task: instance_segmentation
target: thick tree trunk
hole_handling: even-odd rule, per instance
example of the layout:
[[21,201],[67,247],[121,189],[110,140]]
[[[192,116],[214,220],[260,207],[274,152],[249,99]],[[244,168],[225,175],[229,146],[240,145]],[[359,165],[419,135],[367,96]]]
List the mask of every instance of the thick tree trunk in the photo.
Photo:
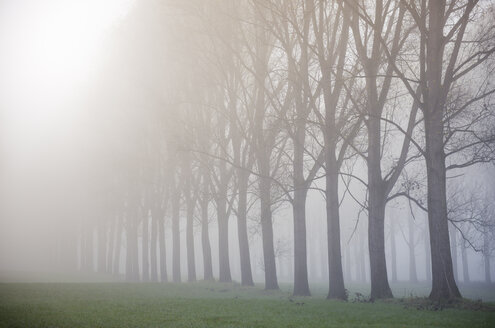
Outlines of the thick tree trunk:
[[168,282],[167,266],[166,261],[167,257],[166,253],[165,230],[165,220],[163,212],[160,210],[156,209],[155,212],[157,214],[153,215],[156,217],[158,228],[159,247],[160,269],[160,280],[163,284],[163,282]]
[[147,282],[149,281],[149,253],[150,249],[149,248],[149,222],[148,209],[142,211],[142,249],[141,247],[142,255],[142,281]]
[[448,226],[446,191],[446,174],[444,144],[444,125],[443,118],[446,94],[442,84],[442,77],[444,41],[443,30],[444,22],[445,1],[429,1],[429,32],[427,41],[426,76],[428,90],[425,99],[424,111],[425,141],[425,155],[427,174],[428,202],[428,211],[432,265],[432,289],[429,297],[435,300],[457,298],[461,296],[454,278],[450,246]]
[[[186,235],[187,255],[188,277],[188,281],[192,282],[196,281],[195,252],[194,251],[194,233],[193,228],[194,210],[195,202],[191,199],[191,195],[188,195],[187,208],[187,218]],[[191,193],[191,190],[188,191]]]
[[175,194],[173,195],[172,214],[172,222],[173,256],[172,260],[173,272],[173,282],[177,283],[181,281],[181,275],[180,258],[181,254],[180,249],[180,194],[179,190],[175,190]]
[[391,264],[392,282],[397,282],[397,253],[395,235],[395,218],[391,218],[390,227],[390,233],[391,253]]
[[426,150],[426,154],[428,197],[428,210],[432,267],[432,289],[430,295],[430,299],[447,299],[461,297],[454,278],[450,246],[447,215],[446,186],[446,179],[445,158],[443,144],[443,123],[441,111],[437,111],[431,115],[426,115],[425,120]]
[[247,226],[247,196],[249,173],[243,170],[239,170],[238,173],[239,187],[237,218],[238,235],[240,255],[241,280],[241,284],[245,286],[253,286],[254,284],[252,274],[250,255]]
[[208,212],[208,208],[209,202],[207,196],[208,192],[208,188],[206,185],[204,188],[205,190],[201,207],[201,232],[202,250],[203,256],[204,276],[204,280],[209,281],[213,281],[214,279],[212,269],[212,264],[211,247],[209,235]]
[[463,281],[464,283],[468,283],[470,282],[469,267],[467,253],[467,249],[465,240],[462,240],[461,257],[462,261],[463,273]]
[[271,185],[269,163],[269,158],[266,154],[258,158],[259,162],[261,177],[259,182],[260,196],[260,205],[262,241],[264,265],[265,281],[265,289],[269,290],[274,289],[279,289],[276,270],[274,246],[271,200]]
[[158,281],[158,276],[157,255],[157,248],[158,226],[158,221],[157,217],[152,214],[151,223],[151,227],[150,260],[150,279],[153,283]]
[[328,142],[325,150],[326,174],[326,202],[327,224],[328,252],[329,292],[326,298],[346,299],[346,295],[343,277],[341,254],[340,227],[339,205],[338,184],[339,170],[335,156],[334,142]]
[[368,156],[367,160],[368,172],[369,203],[368,210],[369,219],[368,234],[369,255],[370,263],[371,299],[392,298],[393,296],[389,285],[386,264],[384,230],[384,223],[386,200],[386,192],[381,170],[381,135],[380,120],[381,114],[378,108],[372,106],[369,110],[371,115],[368,121]]
[[412,218],[409,218],[408,222],[409,242],[409,278],[410,282],[416,283],[418,282],[416,265],[415,248],[415,235],[414,230],[415,228],[414,223]]

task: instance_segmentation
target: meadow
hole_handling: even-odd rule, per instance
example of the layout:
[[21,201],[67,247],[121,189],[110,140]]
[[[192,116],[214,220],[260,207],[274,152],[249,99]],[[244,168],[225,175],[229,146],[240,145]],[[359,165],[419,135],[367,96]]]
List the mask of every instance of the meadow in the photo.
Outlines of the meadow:
[[428,302],[422,297],[427,288],[417,287],[404,283],[392,284],[397,299],[371,302],[366,297],[366,286],[350,285],[348,302],[326,300],[323,286],[313,285],[313,297],[290,297],[290,285],[283,285],[279,291],[264,291],[261,286],[243,287],[235,283],[229,284],[198,282],[184,284],[128,283],[0,283],[0,327],[472,327],[495,327],[495,309],[493,285],[477,284],[461,287],[464,295],[477,296],[489,301],[464,300],[458,304],[436,304]]

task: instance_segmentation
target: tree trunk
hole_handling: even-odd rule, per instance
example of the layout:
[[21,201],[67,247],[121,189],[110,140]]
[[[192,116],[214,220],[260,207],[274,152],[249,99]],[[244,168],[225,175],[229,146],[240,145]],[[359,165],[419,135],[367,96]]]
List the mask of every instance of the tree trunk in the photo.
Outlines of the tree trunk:
[[106,261],[107,245],[107,238],[106,234],[107,234],[105,222],[104,220],[105,218],[101,216],[99,218],[97,234],[98,242],[97,240],[98,248],[98,273],[105,273],[106,271],[107,265]]
[[444,98],[446,96],[442,86],[443,48],[444,39],[443,32],[445,1],[429,1],[429,31],[427,43],[427,64],[426,77],[428,84],[428,90],[425,100],[424,110],[425,142],[425,155],[427,174],[428,202],[428,211],[432,265],[432,289],[429,297],[435,300],[457,298],[461,296],[454,278],[448,228],[446,189],[446,174],[444,144],[444,127],[443,116],[445,103]]
[[237,219],[238,235],[240,255],[241,280],[241,284],[245,286],[253,286],[254,284],[252,274],[248,236],[247,227],[247,196],[249,173],[243,170],[238,170],[239,190],[238,200]]
[[391,252],[391,264],[392,282],[397,282],[397,253],[395,235],[395,218],[391,218],[390,227],[390,232]]
[[461,297],[461,295],[456,284],[454,277],[449,237],[447,214],[446,187],[446,179],[445,158],[443,144],[443,122],[441,111],[437,110],[433,115],[427,115],[425,121],[426,151],[426,155],[428,195],[428,215],[429,219],[430,241],[432,264],[432,290],[430,294],[430,299],[447,299]]
[[117,223],[116,236],[116,241],[114,251],[113,270],[113,274],[115,275],[119,275],[120,273],[120,254],[122,246],[122,239],[123,221],[123,217],[122,215],[118,215],[116,225]]
[[457,237],[455,228],[451,223],[449,226],[449,233],[451,244],[451,251],[453,270],[454,278],[457,282],[458,280],[458,265],[457,260],[458,256],[457,251]]
[[294,244],[294,283],[293,296],[310,296],[311,294],[309,288],[308,278],[307,255],[306,228],[305,208],[306,196],[306,189],[299,189],[296,186],[294,193],[293,206]]
[[150,278],[152,282],[157,282],[158,280],[157,256],[157,247],[158,225],[158,218],[152,214],[151,223],[151,241],[150,248],[151,246],[150,253]]
[[116,227],[116,222],[117,218],[113,217],[110,222],[109,233],[109,237],[110,237],[108,245],[107,254],[107,263],[106,272],[111,273],[112,273],[113,264],[114,258],[113,259],[115,241]]
[[[368,232],[369,257],[370,261],[371,299],[392,298],[393,296],[389,285],[386,264],[384,230],[384,221],[386,201],[386,192],[381,170],[381,133],[380,120],[381,114],[380,109],[375,106],[371,106],[369,110],[371,115],[368,121],[368,156],[367,160],[368,172],[369,203],[368,208],[369,221]],[[376,102],[371,100],[371,104]],[[374,97],[368,96],[373,100]]]
[[353,280],[352,278],[351,269],[351,248],[349,244],[348,243],[345,247],[345,279],[349,282]]
[[431,280],[432,282],[431,262],[431,253],[429,237],[429,229],[427,228],[424,235],[425,251],[426,256],[425,257],[425,261],[426,281],[430,282]]
[[490,242],[489,238],[488,233],[485,232],[483,238],[483,252],[484,264],[485,278],[485,282],[489,283],[493,282],[491,281],[490,254]]
[[187,218],[186,235],[187,255],[188,277],[188,281],[192,282],[196,281],[195,252],[194,251],[194,233],[193,228],[194,210],[195,202],[191,199],[191,195],[192,191],[190,189],[187,202]]
[[416,266],[415,249],[415,240],[414,225],[413,218],[410,217],[408,221],[409,243],[409,278],[410,282],[416,283],[418,282]]
[[311,296],[309,288],[308,278],[307,255],[306,226],[306,206],[307,189],[304,178],[304,134],[305,132],[304,127],[298,126],[294,142],[293,167],[293,173],[294,195],[292,206],[293,210],[293,220],[294,252],[294,287],[293,292],[294,296]]
[[163,212],[160,210],[156,209],[155,212],[157,214],[153,215],[156,217],[158,228],[159,247],[160,269],[160,280],[163,284],[163,282],[168,282],[167,266],[166,259],[167,258],[166,254],[165,231],[165,220]]
[[142,281],[147,282],[149,281],[149,253],[150,249],[149,248],[149,228],[148,230],[149,222],[148,209],[144,209],[146,210],[142,210],[142,250],[141,248],[142,254]]
[[204,276],[204,280],[209,281],[213,281],[214,279],[212,269],[211,245],[210,243],[208,221],[208,207],[209,203],[207,195],[208,195],[208,187],[205,183],[204,189],[205,189],[202,202],[201,209],[201,235],[203,256]]
[[227,204],[227,191],[226,186],[220,186],[216,200],[217,206],[218,229],[219,249],[219,282],[231,282],[232,280],[231,275],[229,253],[228,227]]
[[259,182],[260,196],[260,207],[262,239],[265,280],[265,289],[269,290],[274,289],[279,289],[276,271],[273,231],[271,200],[271,186],[269,162],[269,157],[266,153],[258,158],[259,162],[261,177]]
[[93,245],[93,229],[90,222],[88,225],[86,229],[85,238],[86,239],[85,244],[85,260],[86,266],[85,268],[87,272],[93,272],[94,270],[94,265],[93,256],[94,252]]
[[173,195],[172,214],[172,223],[173,255],[172,261],[173,267],[173,282],[177,283],[181,281],[181,275],[180,258],[181,254],[180,249],[180,194],[179,190],[175,190],[175,194]]
[[334,142],[327,142],[325,150],[326,174],[326,204],[327,222],[328,254],[329,292],[326,298],[346,299],[346,294],[343,277],[341,254],[340,225],[338,184],[339,170],[335,156]]
[[470,282],[469,267],[467,255],[467,249],[465,240],[462,240],[461,256],[463,269],[463,281],[464,283],[468,283]]
[[358,265],[359,281],[364,283],[367,281],[366,276],[366,270],[365,249],[365,238],[364,233],[360,232],[359,235],[360,235],[359,242],[359,250],[357,259]]

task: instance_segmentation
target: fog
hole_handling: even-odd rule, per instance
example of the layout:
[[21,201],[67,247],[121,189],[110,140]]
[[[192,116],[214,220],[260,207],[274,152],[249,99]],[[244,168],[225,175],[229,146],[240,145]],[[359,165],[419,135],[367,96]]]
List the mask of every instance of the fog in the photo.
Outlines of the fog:
[[[298,187],[295,177],[297,122],[301,120],[297,108],[308,106],[303,132],[302,179],[311,176],[314,165],[319,164],[306,186],[304,236],[309,284],[329,285],[326,177],[323,152],[324,91],[317,84],[325,78],[318,65],[317,32],[310,32],[305,70],[297,68],[303,48],[295,26],[300,18],[297,6],[257,7],[258,2],[184,1],[23,1],[1,1],[0,17],[0,281],[191,281],[205,278],[205,221],[210,243],[213,279],[221,279],[227,264],[233,281],[242,282],[240,211],[241,172],[248,172],[246,221],[250,267],[255,283],[266,284],[267,241],[272,243],[278,282],[294,284],[295,231],[294,217]],[[485,261],[493,256],[495,177],[493,162],[494,106],[489,92],[482,103],[453,124],[460,127],[482,107],[490,114],[470,125],[487,148],[478,145],[447,159],[447,165],[460,164],[447,172],[447,198],[451,255],[455,279],[459,284],[494,279],[495,261]],[[432,276],[427,206],[427,174],[424,157],[415,147],[424,147],[423,114],[418,114],[418,122],[410,135],[414,142],[405,153],[408,158],[387,199],[383,235],[388,281],[431,282]],[[345,283],[371,283],[368,209],[370,205],[368,135],[364,126],[351,133],[360,115],[347,114],[343,129],[336,133],[336,155],[351,136],[355,139],[343,154],[337,178],[342,270]],[[413,100],[399,78],[392,80],[382,116],[396,125],[382,123],[379,173],[385,178],[399,163]],[[352,83],[342,89],[353,99],[339,98],[337,117],[348,107],[357,110],[368,105],[364,75],[358,68]],[[350,36],[344,75],[352,70],[359,57]],[[484,76],[467,75],[472,83],[487,88],[493,63],[483,66]],[[473,91],[458,87],[449,93],[452,99],[468,99]],[[461,136],[445,146],[461,148],[469,137]],[[268,66],[260,88],[256,88],[264,63]],[[474,34],[487,18],[483,16],[469,32]],[[265,221],[273,228],[273,239],[267,239]],[[268,195],[263,193],[263,178],[269,182]],[[268,170],[263,171],[262,156],[267,155]],[[226,226],[228,244],[219,235]],[[295,96],[300,79],[303,97]],[[272,216],[266,220],[265,200]],[[292,39],[284,43],[284,30]],[[456,107],[450,99],[446,107]],[[419,66],[412,58],[410,67]],[[264,107],[263,115],[254,109]],[[406,42],[405,52],[412,52]]]

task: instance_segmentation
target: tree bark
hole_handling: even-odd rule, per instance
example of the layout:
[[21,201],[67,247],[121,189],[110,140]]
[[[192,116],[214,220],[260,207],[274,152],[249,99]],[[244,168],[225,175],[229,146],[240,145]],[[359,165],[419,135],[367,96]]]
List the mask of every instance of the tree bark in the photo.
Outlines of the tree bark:
[[173,196],[172,211],[172,234],[173,244],[172,242],[173,252],[172,264],[173,266],[173,282],[177,283],[181,281],[181,275],[180,258],[181,254],[180,249],[180,192],[177,187]]
[[293,170],[294,196],[292,204],[293,214],[294,258],[294,283],[293,296],[310,296],[308,277],[307,256],[306,225],[306,206],[307,188],[304,177],[304,137],[305,131],[303,126],[296,127],[295,140],[294,139]]
[[391,264],[392,282],[397,282],[397,252],[396,248],[395,231],[395,218],[391,218],[390,223],[390,233],[391,253]]
[[141,247],[142,255],[142,281],[147,282],[149,281],[149,256],[150,252],[149,245],[149,222],[148,209],[144,209],[142,215],[142,249]]
[[203,185],[204,190],[203,195],[201,207],[201,236],[203,257],[204,275],[204,280],[209,281],[213,281],[214,279],[212,270],[212,266],[211,247],[209,235],[208,210],[209,201],[207,196],[208,194],[208,184],[203,180],[204,187]]
[[490,264],[491,266],[490,259],[490,242],[489,238],[488,233],[485,232],[483,236],[483,250],[484,266],[485,278],[485,282],[490,283],[492,282],[491,277],[491,269]]
[[412,218],[410,217],[408,221],[409,245],[409,278],[410,282],[416,283],[418,282],[416,266],[415,247],[415,235],[414,230],[415,228],[414,223]]
[[327,142],[325,151],[326,173],[326,204],[327,224],[328,252],[329,292],[326,298],[346,299],[346,294],[343,277],[341,254],[340,227],[339,201],[338,188],[339,169],[335,155],[334,142]]
[[258,158],[261,176],[259,182],[260,198],[262,242],[265,279],[265,289],[268,290],[279,289],[276,271],[273,231],[272,213],[271,204],[271,186],[269,162],[269,157],[266,153]]
[[461,255],[463,270],[463,281],[464,283],[468,283],[470,282],[469,267],[467,253],[467,249],[465,240],[462,241]]
[[458,257],[457,246],[457,237],[455,228],[452,224],[450,225],[449,226],[449,230],[451,245],[451,251],[453,270],[454,278],[457,282],[458,280],[458,265],[457,261]]
[[165,231],[165,220],[163,211],[155,209],[155,216],[157,221],[158,229],[159,247],[160,269],[160,280],[163,284],[163,282],[168,282],[167,265],[166,260],[167,256],[166,254]]
[[113,270],[113,274],[115,275],[119,275],[120,273],[120,256],[122,245],[122,239],[123,221],[123,217],[120,213],[117,217],[117,223],[116,221],[117,226],[116,233],[116,241],[114,251]]
[[106,261],[107,245],[107,234],[106,227],[103,216],[100,216],[99,219],[97,227],[98,227],[97,231],[97,235],[98,253],[98,273],[105,273],[106,271],[107,265]]
[[253,286],[254,284],[252,274],[250,255],[247,226],[247,197],[249,173],[244,170],[238,170],[238,187],[239,193],[238,198],[237,221],[240,256],[241,280],[241,284],[245,286]]
[[187,257],[188,275],[188,281],[192,282],[196,281],[195,252],[194,249],[194,233],[193,229],[194,209],[195,203],[191,196],[192,191],[189,187],[189,193],[187,201],[187,207],[186,211],[187,211],[186,217],[187,221],[186,232]]
[[157,217],[152,214],[151,223],[151,232],[150,255],[150,279],[153,283],[158,281],[158,276],[157,255],[157,244],[158,230],[158,226]]

